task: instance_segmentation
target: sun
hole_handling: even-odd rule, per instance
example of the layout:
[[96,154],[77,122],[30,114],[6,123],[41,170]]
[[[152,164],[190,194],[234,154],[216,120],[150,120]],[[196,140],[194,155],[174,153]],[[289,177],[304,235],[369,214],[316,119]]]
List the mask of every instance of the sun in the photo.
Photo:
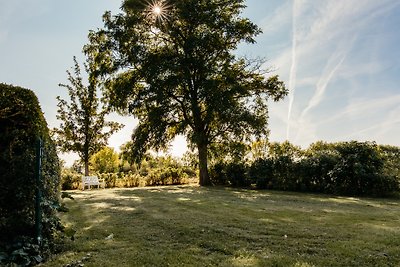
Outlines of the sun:
[[167,4],[165,0],[160,0],[158,1],[154,0],[153,2],[149,2],[147,9],[146,8],[147,17],[154,21],[162,21],[168,18],[168,10],[169,6]]
[[159,16],[161,15],[163,11],[161,7],[157,5],[158,6],[154,6],[152,12],[153,10],[154,15]]

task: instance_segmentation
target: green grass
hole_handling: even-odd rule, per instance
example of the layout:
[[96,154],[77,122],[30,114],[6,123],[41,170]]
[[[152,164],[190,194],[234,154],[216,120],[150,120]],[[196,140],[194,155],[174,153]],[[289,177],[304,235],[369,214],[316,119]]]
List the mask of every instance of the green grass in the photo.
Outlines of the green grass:
[[[400,266],[400,201],[389,199],[367,199],[336,197],[321,195],[218,188],[202,188],[195,186],[173,186],[173,187],[93,190],[89,191],[71,191],[76,200],[63,200],[71,211],[62,215],[64,224],[77,230],[74,241],[65,242],[66,250],[42,266],[61,266],[84,259],[85,266],[299,266]],[[112,233],[114,238],[108,240],[104,239]]]

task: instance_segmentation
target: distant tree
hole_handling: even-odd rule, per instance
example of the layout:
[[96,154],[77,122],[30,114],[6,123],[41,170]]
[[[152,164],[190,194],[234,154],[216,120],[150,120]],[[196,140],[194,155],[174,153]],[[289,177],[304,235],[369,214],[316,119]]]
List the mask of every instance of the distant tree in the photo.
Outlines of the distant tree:
[[118,172],[119,166],[120,165],[118,153],[113,150],[115,149],[108,147],[104,147],[99,151],[91,157],[90,162],[91,169],[96,172],[101,173],[113,173]]
[[394,176],[399,182],[400,184],[400,147],[393,146],[387,145],[380,145],[379,148],[379,152],[381,156],[384,160],[384,171],[386,175]]
[[82,80],[80,66],[74,56],[74,75],[67,70],[69,85],[59,84],[59,86],[67,88],[70,99],[68,102],[57,95],[58,102],[57,119],[61,120],[60,128],[55,128],[54,131],[58,146],[60,147],[61,151],[66,152],[70,151],[78,153],[85,167],[85,175],[89,175],[89,158],[107,144],[107,140],[111,135],[122,127],[120,123],[106,121],[105,116],[109,113],[109,109],[101,105],[97,94],[99,83],[92,71],[91,64],[85,66],[86,71],[89,75],[89,85],[85,86]]
[[143,0],[125,0],[122,5],[122,13],[112,16],[110,12],[106,12],[103,17],[105,28],[89,34],[90,42],[85,48],[85,52],[93,57],[97,67],[97,74],[107,78],[107,95],[112,106],[120,112],[133,114],[139,118],[139,124],[133,134],[133,153],[138,159],[150,148],[160,149],[166,147],[177,134],[185,135],[190,145],[197,149],[200,173],[200,185],[210,185],[208,172],[208,149],[214,143],[242,142],[255,136],[264,136],[268,135],[267,124],[268,115],[267,102],[269,98],[275,101],[281,100],[287,93],[284,83],[276,76],[266,78],[267,71],[262,68],[263,61],[236,57],[233,52],[241,42],[254,43],[256,37],[261,31],[259,27],[246,18],[240,16],[245,6],[245,0],[175,0],[167,5],[165,1],[159,1],[158,4],[148,5]]
[[340,159],[331,172],[331,175],[335,177],[335,180],[337,193],[349,195],[372,195],[377,193],[373,191],[378,191],[381,187],[379,184],[381,183],[384,169],[384,160],[379,153],[378,147],[375,142],[364,142],[352,141],[350,142],[346,142],[338,143],[334,146],[340,155]]
[[267,158],[268,156],[268,151],[269,143],[267,139],[260,139],[253,141],[250,145],[250,159],[253,161],[255,161],[259,159]]
[[281,143],[275,142],[269,143],[268,147],[268,151],[269,157],[274,158],[282,157],[286,157],[293,161],[297,161],[302,157],[304,153],[300,147],[292,144],[288,141],[286,141]]
[[302,157],[303,152],[300,147],[294,145],[287,141],[280,143],[274,142],[269,144],[268,153],[270,159],[272,159],[273,165],[273,188],[278,188],[282,190],[294,190],[296,185],[297,175],[295,172],[296,163],[300,161]]

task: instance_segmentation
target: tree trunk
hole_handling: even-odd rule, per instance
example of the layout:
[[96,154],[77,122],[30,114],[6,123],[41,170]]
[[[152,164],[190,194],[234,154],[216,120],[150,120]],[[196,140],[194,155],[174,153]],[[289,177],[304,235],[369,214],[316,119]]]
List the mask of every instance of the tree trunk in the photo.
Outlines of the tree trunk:
[[208,171],[207,156],[207,145],[202,144],[198,144],[198,151],[199,163],[200,175],[199,184],[202,186],[207,186],[211,185],[211,181],[209,177]]
[[89,160],[87,159],[84,160],[85,175],[85,176],[89,176]]

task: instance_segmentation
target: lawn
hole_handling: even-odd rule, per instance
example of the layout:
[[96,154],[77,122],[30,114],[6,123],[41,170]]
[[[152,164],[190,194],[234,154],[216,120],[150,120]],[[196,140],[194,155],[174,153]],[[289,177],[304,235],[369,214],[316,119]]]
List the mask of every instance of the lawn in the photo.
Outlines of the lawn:
[[75,241],[66,241],[64,252],[55,256],[43,266],[78,266],[81,261],[86,266],[298,266],[400,266],[400,201],[391,199],[365,199],[269,191],[261,191],[224,188],[203,188],[196,186],[151,187],[149,188],[70,191],[75,200],[63,200],[70,211],[61,215],[64,224],[76,230]]

